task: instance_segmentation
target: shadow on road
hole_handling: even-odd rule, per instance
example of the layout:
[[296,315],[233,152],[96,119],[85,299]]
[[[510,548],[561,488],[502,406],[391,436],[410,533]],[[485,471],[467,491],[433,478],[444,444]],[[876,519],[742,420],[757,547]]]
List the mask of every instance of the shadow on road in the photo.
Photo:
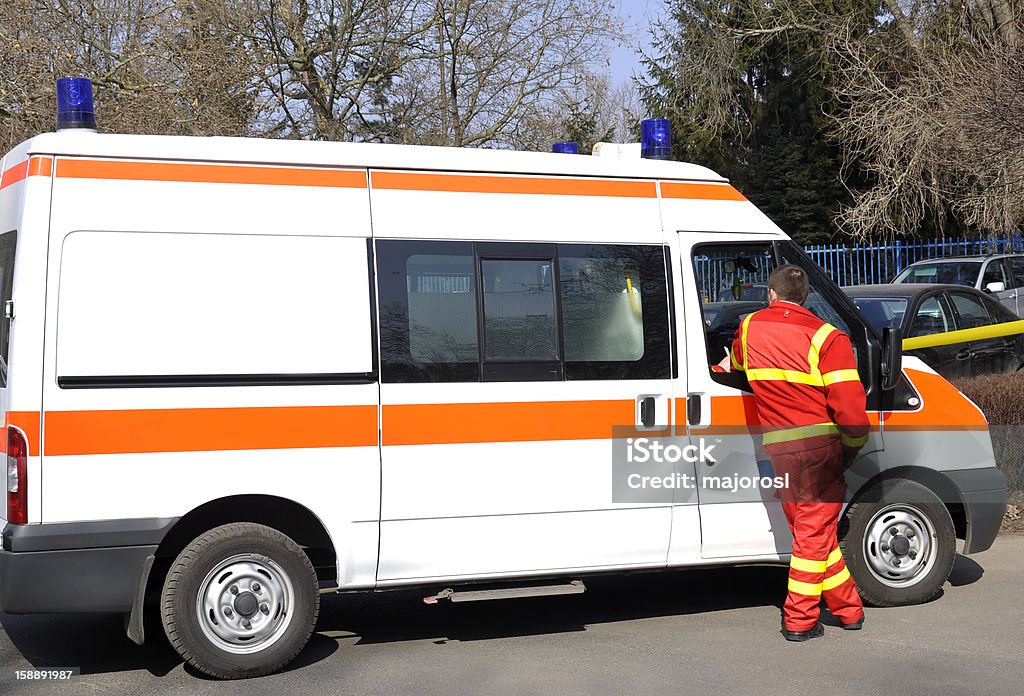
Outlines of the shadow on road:
[[640,573],[632,575],[586,578],[587,592],[582,595],[549,597],[455,604],[444,602],[429,607],[421,602],[429,591],[382,593],[374,596],[345,595],[329,598],[322,605],[318,630],[357,638],[356,645],[427,639],[469,641],[518,636],[584,631],[591,624],[719,611],[754,606],[774,606],[780,609],[784,599],[787,571],[784,567],[756,567]]
[[147,645],[140,647],[130,641],[125,634],[123,618],[121,614],[92,614],[10,615],[2,614],[0,621],[11,643],[34,667],[80,667],[83,674],[129,671],[143,669],[161,678],[181,662],[164,638],[159,623],[152,627],[147,624]]
[[[328,659],[343,641],[356,646],[413,640],[431,640],[438,643],[585,631],[589,625],[658,617],[687,615],[769,605],[780,610],[785,596],[787,568],[780,566],[752,566],[737,568],[696,569],[586,578],[587,592],[582,595],[544,597],[488,602],[423,604],[422,599],[430,590],[323,596],[317,629],[308,646],[285,671],[300,670]],[[27,616],[0,615],[0,621],[14,647],[34,666],[78,666],[83,674],[143,670],[162,678],[182,662],[164,639],[158,622],[147,622],[147,644],[140,648],[126,639],[121,615],[49,615]],[[948,582],[954,587],[971,584],[983,576],[983,568],[971,559],[958,555]]]
[[956,587],[969,585],[980,580],[984,573],[984,569],[976,562],[973,559],[957,553],[953,567],[948,579],[951,586]]

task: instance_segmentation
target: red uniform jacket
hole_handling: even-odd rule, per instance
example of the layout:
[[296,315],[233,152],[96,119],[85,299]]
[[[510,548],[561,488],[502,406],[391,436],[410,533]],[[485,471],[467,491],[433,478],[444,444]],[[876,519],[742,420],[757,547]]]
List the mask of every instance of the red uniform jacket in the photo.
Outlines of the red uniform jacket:
[[865,408],[866,398],[849,337],[845,333],[825,322],[803,307],[789,302],[776,302],[767,308],[748,315],[737,329],[732,346],[731,361],[734,370],[744,371],[755,395],[757,411],[764,434],[763,443],[768,454],[780,454],[821,447],[839,438],[849,455],[866,442],[869,426]]

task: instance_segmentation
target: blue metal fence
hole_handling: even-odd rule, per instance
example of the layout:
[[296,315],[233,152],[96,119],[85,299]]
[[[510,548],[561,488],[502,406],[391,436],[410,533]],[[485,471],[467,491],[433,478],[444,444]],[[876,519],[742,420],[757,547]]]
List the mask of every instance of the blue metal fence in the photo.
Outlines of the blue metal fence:
[[804,247],[805,252],[827,272],[841,286],[888,282],[906,266],[918,260],[959,255],[981,255],[995,253],[1024,253],[1024,236],[1014,235],[1008,237],[984,239],[950,238],[865,244],[856,246],[836,245],[809,245]]

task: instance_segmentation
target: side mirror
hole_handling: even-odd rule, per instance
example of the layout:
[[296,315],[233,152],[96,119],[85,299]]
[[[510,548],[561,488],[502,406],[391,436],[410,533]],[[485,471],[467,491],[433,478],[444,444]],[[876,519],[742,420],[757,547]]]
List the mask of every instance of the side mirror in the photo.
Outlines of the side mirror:
[[885,327],[882,334],[881,363],[882,389],[887,391],[895,388],[899,383],[902,376],[902,335],[900,329],[892,327]]
[[1003,292],[1005,289],[1005,283],[1000,281],[990,282],[985,286],[985,290],[990,293]]

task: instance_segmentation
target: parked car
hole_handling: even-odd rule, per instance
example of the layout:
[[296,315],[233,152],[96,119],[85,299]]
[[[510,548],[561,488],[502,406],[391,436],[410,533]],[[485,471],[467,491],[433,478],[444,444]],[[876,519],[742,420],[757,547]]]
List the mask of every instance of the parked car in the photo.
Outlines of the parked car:
[[738,303],[744,306],[757,305],[754,309],[743,313],[744,314],[768,306],[768,290],[767,283],[745,283],[740,286],[740,298],[736,298],[732,287],[724,287],[719,290],[716,301],[704,303],[703,308],[705,324],[710,328],[720,328],[723,322],[718,320],[719,313],[725,311],[729,319],[735,319]]
[[989,294],[1017,315],[1024,317],[1024,254],[992,254],[985,256],[964,256],[933,259],[915,262],[903,270],[893,279],[892,283],[948,283],[973,287]]
[[767,283],[744,283],[740,286],[740,297],[735,297],[733,287],[724,287],[720,289],[717,301],[719,303],[738,301],[754,301],[767,303],[768,299],[768,287]]
[[[899,327],[906,338],[1019,320],[1018,316],[988,295],[973,288],[957,285],[905,283],[866,285],[842,288],[879,334],[885,326]],[[1024,366],[1024,334],[915,350],[906,353],[920,358],[947,379],[1017,371]]]

